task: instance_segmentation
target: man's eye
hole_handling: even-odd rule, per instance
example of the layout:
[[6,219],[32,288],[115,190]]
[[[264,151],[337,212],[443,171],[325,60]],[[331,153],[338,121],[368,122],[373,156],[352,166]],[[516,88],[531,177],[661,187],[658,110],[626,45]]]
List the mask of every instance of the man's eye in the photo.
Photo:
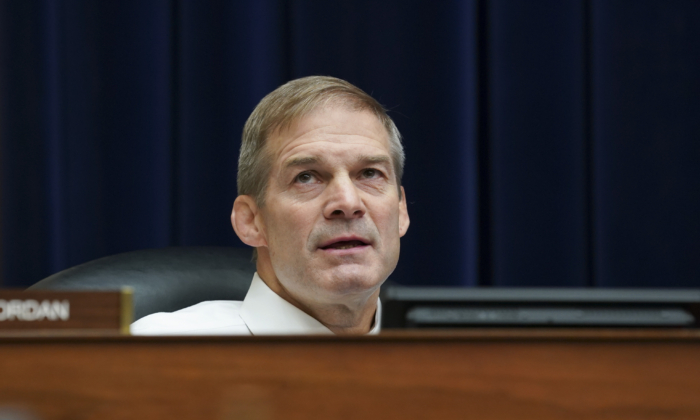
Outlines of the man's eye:
[[296,176],[296,181],[302,183],[310,183],[314,180],[314,176],[308,172],[304,172]]
[[362,171],[362,176],[365,178],[374,178],[380,175],[379,170],[369,168]]

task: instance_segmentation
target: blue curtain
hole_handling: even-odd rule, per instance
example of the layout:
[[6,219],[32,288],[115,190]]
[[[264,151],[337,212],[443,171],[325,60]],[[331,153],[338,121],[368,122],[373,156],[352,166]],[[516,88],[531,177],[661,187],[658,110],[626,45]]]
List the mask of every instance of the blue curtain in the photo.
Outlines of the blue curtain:
[[700,287],[700,64],[700,2],[677,0],[542,0],[534,3],[511,0],[414,1],[386,0],[303,1],[299,0],[196,1],[192,0],[140,0],[108,2],[85,0],[2,0],[0,8],[0,285],[21,288],[57,271],[102,256],[138,249],[180,245],[242,246],[230,227],[229,215],[235,195],[236,163],[242,125],[260,98],[289,79],[321,73],[347,79],[371,94],[389,109],[403,135],[408,160],[404,179],[412,225],[402,243],[401,259],[392,280],[405,284],[507,286]]

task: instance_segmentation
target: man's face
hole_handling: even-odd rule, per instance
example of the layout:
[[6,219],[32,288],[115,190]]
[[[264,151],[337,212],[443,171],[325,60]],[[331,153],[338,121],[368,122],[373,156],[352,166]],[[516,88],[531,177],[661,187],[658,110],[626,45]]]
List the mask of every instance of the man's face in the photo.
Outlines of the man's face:
[[399,257],[400,239],[406,232],[409,222],[405,200],[401,199],[389,151],[388,133],[378,119],[371,113],[352,111],[337,106],[318,110],[269,138],[267,148],[272,160],[272,168],[264,206],[260,211],[264,234],[273,268],[281,286],[299,301],[331,302],[354,295],[367,295],[373,293],[395,268]]

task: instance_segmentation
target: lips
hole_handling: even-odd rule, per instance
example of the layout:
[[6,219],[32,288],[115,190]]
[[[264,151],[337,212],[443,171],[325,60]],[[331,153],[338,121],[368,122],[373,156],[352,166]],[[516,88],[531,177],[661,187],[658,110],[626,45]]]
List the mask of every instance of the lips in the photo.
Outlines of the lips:
[[361,238],[336,238],[326,242],[318,248],[326,250],[335,249],[342,250],[365,246],[369,245],[368,241]]

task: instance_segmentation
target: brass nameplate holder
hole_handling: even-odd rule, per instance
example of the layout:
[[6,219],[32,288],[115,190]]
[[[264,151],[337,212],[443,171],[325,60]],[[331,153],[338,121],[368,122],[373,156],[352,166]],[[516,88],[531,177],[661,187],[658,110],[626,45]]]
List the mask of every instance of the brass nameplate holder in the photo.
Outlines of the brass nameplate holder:
[[29,331],[75,331],[116,332],[127,335],[133,318],[133,292],[131,288],[125,288],[121,291],[40,291],[0,290],[0,333]]

